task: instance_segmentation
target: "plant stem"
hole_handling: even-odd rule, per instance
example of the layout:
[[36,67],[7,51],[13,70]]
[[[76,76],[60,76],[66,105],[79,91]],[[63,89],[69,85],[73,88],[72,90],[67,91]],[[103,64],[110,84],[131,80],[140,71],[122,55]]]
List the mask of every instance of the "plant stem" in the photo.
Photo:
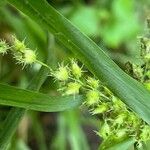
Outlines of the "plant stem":
[[46,64],[38,60],[36,60],[36,63],[40,64],[45,67],[49,69],[51,71],[53,70]]

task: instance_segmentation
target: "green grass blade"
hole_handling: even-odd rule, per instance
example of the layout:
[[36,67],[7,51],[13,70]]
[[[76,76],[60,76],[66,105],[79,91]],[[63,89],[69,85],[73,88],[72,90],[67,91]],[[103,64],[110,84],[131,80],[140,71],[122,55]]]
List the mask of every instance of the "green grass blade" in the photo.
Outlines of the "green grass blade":
[[46,112],[54,112],[63,111],[67,109],[75,107],[80,105],[81,103],[82,96],[51,96],[44,94],[21,89],[6,85],[0,84],[0,105],[11,106],[17,107],[24,108],[28,110],[32,110]]
[[150,93],[139,83],[130,77],[124,72],[105,54],[102,49],[95,44],[95,43],[82,33],[65,18],[58,12],[53,8],[44,0],[21,0],[23,1],[17,0],[8,0],[10,4],[14,5],[18,9],[23,12],[38,23],[38,24],[47,29],[54,34],[56,38],[60,41],[78,57],[89,69],[92,72],[101,80],[122,100],[142,118],[148,123],[150,124],[150,101],[149,96],[150,98]]

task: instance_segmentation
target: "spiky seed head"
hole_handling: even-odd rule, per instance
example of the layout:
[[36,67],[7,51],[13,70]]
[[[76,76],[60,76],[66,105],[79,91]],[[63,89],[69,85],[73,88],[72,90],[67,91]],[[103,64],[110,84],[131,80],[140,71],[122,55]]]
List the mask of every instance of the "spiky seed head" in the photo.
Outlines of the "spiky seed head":
[[35,61],[36,63],[36,55],[35,51],[30,50],[28,49],[27,49],[22,53],[18,51],[19,52],[15,52],[13,53],[15,60],[16,58],[17,63],[22,64],[25,66],[25,65],[29,65],[34,63]]
[[143,129],[141,130],[140,139],[145,142],[149,140],[150,140],[150,126],[146,125],[145,125]]
[[109,108],[107,104],[106,103],[102,103],[102,104],[97,106],[97,108],[95,108],[92,112],[92,114],[98,114],[106,112]]
[[6,41],[0,40],[0,54],[4,54],[7,53],[8,48],[9,50],[9,45],[5,42]]
[[22,42],[19,40],[14,36],[12,37],[13,39],[13,48],[15,51],[24,52],[26,49],[26,47],[24,43],[24,39]]
[[65,91],[66,95],[72,95],[79,94],[79,89],[80,91],[81,84],[80,84],[76,82],[71,82],[67,84],[66,93]]
[[111,136],[111,129],[108,123],[106,122],[105,122],[100,129],[99,134],[103,139],[107,139],[110,134]]
[[99,102],[100,96],[99,91],[95,90],[91,90],[89,91],[88,91],[86,95],[87,105],[89,105],[89,106],[97,104]]
[[114,125],[122,125],[125,121],[125,120],[127,117],[127,113],[125,112],[121,112],[116,118],[114,121]]
[[24,51],[24,63],[27,64],[31,64],[35,62],[36,60],[36,55],[35,51],[29,50],[30,49]]
[[127,134],[127,130],[125,129],[120,129],[116,131],[116,138],[119,139],[126,137]]
[[90,87],[91,85],[91,88],[97,89],[99,86],[99,80],[94,79],[96,78],[88,77],[87,81],[89,85]]
[[126,106],[121,100],[114,96],[113,95],[112,99],[114,111],[117,111],[115,112],[119,111],[120,113],[120,110],[126,110]]
[[67,66],[64,66],[62,64],[56,72],[53,73],[55,74],[53,74],[56,79],[62,81],[67,81],[69,78],[69,71]]
[[134,128],[134,129],[139,128],[139,127],[141,123],[141,122],[140,118],[136,116],[133,112],[130,112],[127,118],[128,119],[127,122],[128,124]]
[[24,61],[22,53],[17,53],[19,52],[15,53],[17,52],[13,53],[14,57],[18,64],[24,64]]
[[72,73],[76,78],[80,78],[82,75],[82,69],[78,66],[77,62],[76,62],[72,60],[71,66],[72,72]]

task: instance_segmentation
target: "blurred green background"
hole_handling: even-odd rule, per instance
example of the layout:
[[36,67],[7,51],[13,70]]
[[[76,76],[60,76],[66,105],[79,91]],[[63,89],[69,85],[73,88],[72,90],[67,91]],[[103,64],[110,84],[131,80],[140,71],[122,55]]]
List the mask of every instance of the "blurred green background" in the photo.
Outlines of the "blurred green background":
[[[48,0],[49,3],[66,17],[82,31],[97,43],[120,67],[124,68],[125,62],[130,61],[140,63],[139,54],[140,54],[137,37],[145,33],[146,31],[146,19],[150,17],[150,4],[149,0],[70,0]],[[78,109],[60,113],[50,113],[28,112],[20,124],[18,130],[13,139],[11,149],[14,150],[87,150],[97,150],[101,141],[94,131],[98,131],[99,129],[100,123],[97,118],[89,113],[86,108],[82,107]],[[46,58],[46,51],[48,48],[51,52],[51,67],[55,68],[59,62],[66,61],[74,55],[70,52],[62,45],[49,33],[26,16],[11,6],[0,2],[0,38],[10,41],[10,36],[14,34],[21,40],[25,39],[27,46],[34,50],[37,50],[38,58],[43,62]],[[22,71],[22,67],[16,64],[11,54],[4,56],[0,55],[0,82],[24,88],[28,85],[32,76],[37,72],[40,66],[35,64],[35,65],[27,67]],[[41,88],[41,92],[53,95],[59,94],[57,91],[57,84],[50,76]],[[10,108],[0,106],[0,128]]]

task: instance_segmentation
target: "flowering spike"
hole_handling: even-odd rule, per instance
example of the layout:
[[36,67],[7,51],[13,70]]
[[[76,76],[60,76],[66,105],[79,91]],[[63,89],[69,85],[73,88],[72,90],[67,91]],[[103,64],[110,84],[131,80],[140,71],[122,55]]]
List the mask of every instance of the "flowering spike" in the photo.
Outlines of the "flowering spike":
[[3,40],[0,40],[0,54],[6,54],[8,49],[10,48],[8,44]]
[[123,129],[120,129],[116,131],[116,138],[119,139],[125,138],[127,135],[127,131],[124,127]]
[[69,71],[67,66],[63,66],[63,63],[56,72],[52,73],[52,74],[57,80],[62,81],[67,81],[69,78]]
[[92,112],[93,115],[103,113],[107,111],[109,109],[108,104],[104,103],[102,103],[102,104],[97,106],[97,108],[95,108]]
[[91,77],[88,77],[87,82],[90,87],[96,89],[99,87],[99,80],[97,80]]
[[141,123],[141,120],[133,113],[129,113],[127,122],[128,122],[129,125],[136,129],[137,127],[138,129]]
[[24,59],[23,57],[24,64],[31,64],[35,62],[36,60],[36,55],[35,51],[29,50],[30,49],[24,51]]
[[140,137],[141,140],[146,142],[147,141],[150,139],[150,126],[146,125],[145,125],[141,132]]
[[114,121],[114,125],[122,125],[127,117],[127,116],[126,112],[123,112],[119,114]]
[[72,95],[70,94],[76,95],[74,94],[79,94],[79,89],[80,91],[81,84],[80,84],[76,82],[71,82],[67,84],[67,86],[65,94],[68,95]]
[[72,60],[71,65],[72,73],[76,78],[80,78],[82,75],[82,70],[78,65],[76,61]]
[[17,39],[16,36],[11,37],[13,38],[13,50],[17,52],[17,51],[20,52],[24,52],[26,48],[26,45],[24,43],[24,39],[22,42]]
[[99,91],[95,90],[91,90],[89,91],[88,91],[86,95],[87,105],[89,105],[89,106],[97,104],[99,102],[100,96]]
[[107,139],[110,134],[111,136],[111,129],[108,123],[106,122],[105,122],[100,129],[99,133],[100,135],[103,139]]

